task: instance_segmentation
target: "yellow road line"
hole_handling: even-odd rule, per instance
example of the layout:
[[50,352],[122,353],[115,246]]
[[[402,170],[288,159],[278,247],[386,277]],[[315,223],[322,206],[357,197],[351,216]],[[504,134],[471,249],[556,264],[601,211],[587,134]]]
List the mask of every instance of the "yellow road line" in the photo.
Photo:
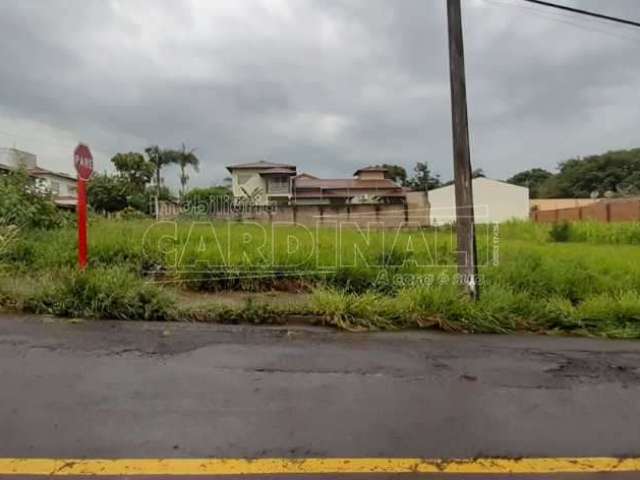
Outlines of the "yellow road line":
[[398,458],[312,458],[296,459],[274,458],[248,459],[232,458],[210,459],[59,459],[39,458],[0,458],[0,475],[196,475],[308,474],[403,473],[509,474],[593,473],[598,472],[640,472],[640,458],[576,457],[578,458],[563,457],[559,458],[537,458],[507,459],[491,458],[442,460],[438,459]]

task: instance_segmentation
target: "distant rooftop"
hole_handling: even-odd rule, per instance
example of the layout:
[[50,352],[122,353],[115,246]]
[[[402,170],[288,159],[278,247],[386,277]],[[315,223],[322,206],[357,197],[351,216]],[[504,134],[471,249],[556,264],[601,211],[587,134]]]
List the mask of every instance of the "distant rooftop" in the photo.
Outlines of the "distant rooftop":
[[384,189],[382,190],[396,189],[400,190],[399,186],[389,179],[373,179],[369,180],[355,179],[327,179],[303,177],[297,177],[295,184],[296,188],[301,189],[319,189],[323,190],[342,189]]
[[370,166],[362,168],[361,168],[355,171],[353,175],[357,175],[361,172],[389,172],[388,168],[387,168],[380,166]]
[[232,165],[225,167],[230,171],[237,169],[265,169],[280,168],[285,169],[294,170],[298,167],[292,165],[263,161],[254,162]]

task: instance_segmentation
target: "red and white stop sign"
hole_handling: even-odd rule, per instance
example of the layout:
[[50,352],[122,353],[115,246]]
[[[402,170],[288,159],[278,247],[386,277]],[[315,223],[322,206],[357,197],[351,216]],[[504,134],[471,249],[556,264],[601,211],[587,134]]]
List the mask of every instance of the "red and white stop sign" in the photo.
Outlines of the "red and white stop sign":
[[80,143],[74,151],[74,165],[80,179],[84,180],[88,180],[91,176],[93,171],[93,158],[89,148],[87,145]]

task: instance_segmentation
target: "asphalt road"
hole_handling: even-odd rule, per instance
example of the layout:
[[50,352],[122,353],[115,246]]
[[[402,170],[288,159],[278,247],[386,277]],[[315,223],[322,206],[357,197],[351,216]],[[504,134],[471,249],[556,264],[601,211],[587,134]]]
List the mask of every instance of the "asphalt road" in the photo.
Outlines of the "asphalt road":
[[[462,458],[489,457],[640,457],[640,343],[633,342],[535,336],[467,336],[425,332],[351,334],[316,328],[284,328],[92,321],[75,322],[39,317],[0,315],[0,458],[240,458],[377,457]],[[607,475],[595,474],[579,478],[640,478],[640,473]],[[577,478],[573,475],[547,476],[543,478]]]

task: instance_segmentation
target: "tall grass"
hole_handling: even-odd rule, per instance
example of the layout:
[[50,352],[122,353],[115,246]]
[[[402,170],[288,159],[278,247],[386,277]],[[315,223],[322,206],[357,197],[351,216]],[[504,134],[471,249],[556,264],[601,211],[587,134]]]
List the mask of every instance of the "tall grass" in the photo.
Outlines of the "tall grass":
[[172,311],[175,301],[169,293],[145,282],[130,272],[121,268],[114,268],[98,268],[84,272],[72,271],[58,271],[47,278],[45,282],[41,282],[38,289],[24,300],[24,310],[39,313],[46,313],[62,316],[116,319],[153,320],[169,320],[173,318]]
[[[227,223],[154,223],[150,221],[96,221],[90,227],[90,269],[84,275],[74,273],[76,258],[75,232],[71,229],[22,232],[0,251],[0,265],[6,277],[20,275],[37,285],[36,294],[24,295],[23,307],[32,311],[109,318],[168,319],[176,315],[174,305],[164,289],[145,283],[148,279],[177,288],[207,291],[232,290],[316,290],[310,310],[323,316],[328,323],[347,328],[385,328],[429,326],[471,332],[505,332],[517,330],[550,330],[597,332],[620,336],[639,336],[640,252],[636,245],[637,224],[611,225],[573,224],[569,226],[569,242],[550,242],[549,226],[519,222],[477,228],[482,296],[480,303],[472,304],[460,296],[455,276],[455,233],[450,229],[408,231],[367,231],[277,226],[272,229],[255,224]],[[245,314],[234,316],[225,311],[181,314],[186,317],[241,318],[254,316],[250,308]],[[0,290],[0,299],[6,306],[12,297],[20,297],[19,288]],[[278,318],[277,312],[261,312],[258,318]]]

